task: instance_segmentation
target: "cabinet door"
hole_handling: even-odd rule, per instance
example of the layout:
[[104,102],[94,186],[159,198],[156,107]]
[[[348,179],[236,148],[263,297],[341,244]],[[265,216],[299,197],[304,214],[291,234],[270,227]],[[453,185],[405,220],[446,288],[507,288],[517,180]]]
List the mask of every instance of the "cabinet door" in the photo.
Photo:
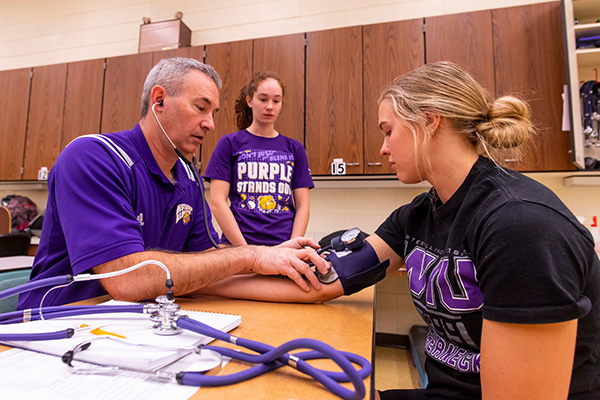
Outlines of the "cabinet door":
[[567,80],[564,49],[562,12],[560,2],[551,2],[531,5],[492,10],[493,26],[495,71],[497,96],[514,93],[519,94],[527,100],[531,108],[533,121],[536,128],[536,133],[524,148],[522,159],[506,164],[510,167],[524,171],[538,171],[571,170],[575,169],[571,153],[571,138],[569,133],[561,131],[563,107],[561,95]]
[[303,33],[283,36],[258,39],[254,39],[253,72],[266,71],[272,71],[278,74],[284,84],[285,90],[282,111],[276,123],[276,129],[285,136],[295,139],[304,145],[304,105],[305,71],[304,67],[305,51],[305,38]]
[[222,135],[238,131],[235,119],[235,113],[234,109],[235,101],[238,97],[241,89],[247,82],[250,78],[252,73],[252,40],[227,43],[215,44],[206,46],[206,63],[214,67],[221,77],[223,82],[223,86],[220,92],[220,97],[219,102],[220,108],[219,112],[215,114],[215,131],[208,134],[204,140],[202,147],[202,170],[205,170],[211,155],[219,139]]
[[31,83],[31,68],[25,68],[16,70],[0,71],[0,85],[3,89],[3,94],[0,98],[0,110],[2,110],[2,116],[0,119],[0,180],[20,180],[22,176],[23,158],[26,134],[30,87]]
[[106,66],[102,115],[101,133],[107,133],[131,129],[140,120],[141,106],[141,96],[145,79],[153,64],[153,53],[143,53],[131,55],[116,57],[106,59]]
[[38,178],[38,171],[43,167],[51,168],[55,161],[60,151],[65,96],[67,64],[34,67],[30,99],[30,104],[24,161],[23,180],[34,180]]
[[424,63],[424,43],[422,29],[422,19],[370,25],[363,26],[363,59],[364,103],[364,174],[387,174],[392,173],[387,157],[381,156],[380,149],[383,142],[383,136],[378,127],[378,109],[377,102],[381,90],[389,84],[394,78],[418,67]]
[[204,62],[204,45],[200,46],[183,47],[175,49],[165,50],[153,52],[153,65],[155,65],[162,59],[167,58],[178,57],[193,58],[199,61]]
[[104,78],[104,59],[75,62],[67,64],[67,75],[63,124],[61,144],[60,148],[61,150],[71,141],[77,137],[86,134],[100,133],[100,129]]
[[431,63],[439,61],[450,61],[460,65],[472,74],[474,78],[493,94],[495,89],[494,78],[494,64],[492,38],[492,19],[490,10],[483,11],[426,18],[426,62]]
[[362,27],[350,27],[331,30],[307,33],[306,66],[306,135],[305,140],[309,163],[313,175],[331,175],[331,164],[335,158],[342,158],[346,165],[346,174],[363,174],[363,122],[362,59]]

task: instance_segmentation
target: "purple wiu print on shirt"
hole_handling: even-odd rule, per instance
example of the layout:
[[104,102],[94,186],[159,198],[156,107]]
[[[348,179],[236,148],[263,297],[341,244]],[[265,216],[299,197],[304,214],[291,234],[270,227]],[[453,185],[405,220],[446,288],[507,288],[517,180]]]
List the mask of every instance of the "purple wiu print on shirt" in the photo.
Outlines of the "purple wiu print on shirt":
[[421,246],[415,246],[405,259],[411,293],[417,309],[430,327],[425,350],[427,354],[438,361],[455,369],[465,372],[479,373],[479,338],[472,337],[462,319],[473,320],[473,312],[480,318],[483,302],[483,297],[477,281],[475,266],[467,256],[455,256],[452,251],[444,251],[442,256]]

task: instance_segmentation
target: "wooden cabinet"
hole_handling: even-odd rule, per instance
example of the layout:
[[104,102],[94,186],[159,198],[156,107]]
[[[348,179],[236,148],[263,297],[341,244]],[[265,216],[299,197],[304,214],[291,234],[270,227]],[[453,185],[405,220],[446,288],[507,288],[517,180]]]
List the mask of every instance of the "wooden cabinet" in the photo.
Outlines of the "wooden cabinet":
[[426,30],[426,60],[428,64],[439,61],[451,61],[461,66],[471,73],[477,81],[493,94],[495,89],[494,74],[494,62],[492,38],[492,14],[490,10],[425,18]]
[[506,164],[510,167],[524,171],[555,171],[575,169],[571,152],[571,135],[561,130],[562,125],[563,105],[562,99],[563,87],[567,82],[564,48],[561,5],[558,1],[531,5],[492,10],[495,76],[497,96],[508,94],[517,94],[526,99],[530,105],[536,132],[528,144],[524,146],[522,158]]
[[107,133],[125,130],[133,128],[140,121],[142,88],[146,77],[153,65],[153,53],[143,53],[132,55],[108,58],[106,60],[106,65],[102,114],[101,133]]
[[[600,121],[592,121],[591,125],[587,123],[585,127],[583,123],[583,114],[580,91],[582,83],[592,81],[597,82],[600,68],[600,48],[592,46],[592,42],[584,39],[600,36],[600,0],[565,0],[562,2],[564,19],[564,34],[567,57],[569,98],[571,130],[573,137],[574,155],[575,163],[581,170],[586,168],[585,159],[594,160],[600,160]],[[598,162],[587,164],[588,169],[598,169]],[[585,132],[584,128],[588,128]]]
[[[213,66],[224,80],[220,93],[220,111],[215,114],[215,131],[208,134],[200,150],[204,170],[221,135],[236,131],[234,104],[241,89],[255,71],[272,70],[280,75],[286,88],[283,110],[276,127],[282,134],[297,139],[305,146],[313,175],[331,175],[331,164],[336,157],[344,160],[347,175],[391,173],[386,157],[379,155],[382,137],[377,126],[378,112],[377,101],[380,91],[396,77],[427,62],[449,60],[465,66],[493,95],[516,94],[525,98],[531,106],[536,133],[519,161],[505,160],[509,167],[525,171],[553,171],[574,169],[570,134],[562,131],[562,91],[567,79],[562,30],[562,8],[559,1],[410,20],[176,49],[58,65],[33,68],[33,78],[28,77],[31,69],[0,72],[0,83],[8,92],[0,101],[5,116],[0,120],[0,180],[36,179],[40,166],[51,167],[61,149],[72,139],[82,134],[130,129],[140,120],[142,87],[147,74],[161,58],[177,56],[196,58]],[[568,53],[576,61],[571,67],[571,98],[577,98],[578,79],[590,79],[591,70],[600,60],[598,49]],[[564,0],[574,7],[575,18],[600,13],[596,0]],[[599,23],[584,21],[581,26],[568,25],[566,32],[572,33],[567,49],[583,33],[600,33]],[[573,128],[576,138],[581,136],[576,121]],[[572,75],[577,67],[580,76]]]
[[23,180],[38,180],[38,171],[43,167],[47,167],[50,171],[60,151],[62,130],[67,69],[66,63],[46,66],[34,67],[30,97],[30,105],[27,129],[26,144],[26,149],[23,162]]
[[223,81],[223,86],[220,92],[220,97],[219,101],[220,109],[215,115],[215,131],[208,134],[202,145],[202,172],[206,169],[212,153],[218,141],[222,135],[238,131],[235,119],[235,101],[239,96],[241,88],[247,83],[251,76],[252,72],[252,40],[242,41],[209,45],[206,46],[206,56],[205,61],[216,69]]
[[306,119],[305,144],[311,170],[314,175],[329,175],[331,171],[331,164],[335,158],[342,158],[347,164],[347,174],[363,174],[363,120],[362,61],[362,27],[351,27],[332,30],[307,33],[306,68]]
[[60,150],[61,150],[71,141],[80,135],[100,133],[104,76],[104,71],[105,59],[92,60],[77,62],[67,64],[66,90],[64,104],[64,111],[62,132]]
[[575,169],[570,152],[571,146],[569,134],[562,131],[562,88],[566,81],[566,74],[562,44],[560,2],[552,2],[532,5],[426,18],[426,62],[448,60],[463,66],[487,89],[496,97],[509,94],[517,95],[527,101],[531,109],[536,132],[528,143],[524,145],[521,157],[517,159],[507,155],[497,161],[511,168],[524,171],[550,171]]
[[166,58],[178,57],[193,58],[199,61],[204,62],[204,46],[194,46],[192,47],[183,47],[175,49],[165,50],[161,51],[157,51],[153,53],[153,59],[152,66],[156,65],[161,59]]
[[305,34],[298,34],[258,39],[254,39],[253,58],[253,72],[266,71],[272,71],[278,74],[284,85],[285,91],[282,110],[276,124],[276,129],[285,136],[295,139],[304,145],[304,103],[305,81]]
[[424,41],[422,28],[423,24],[421,19],[369,25],[363,26],[363,76],[364,144],[363,173],[368,174],[388,174],[392,172],[386,157],[380,155],[380,149],[383,142],[383,136],[378,127],[378,109],[377,100],[382,89],[392,82],[394,78],[418,67],[424,63]]
[[24,154],[31,79],[31,68],[25,68],[16,70],[0,71],[0,85],[3,89],[3,94],[0,98],[0,110],[2,110],[2,116],[0,119],[0,180],[7,181],[21,180],[22,176],[23,154]]

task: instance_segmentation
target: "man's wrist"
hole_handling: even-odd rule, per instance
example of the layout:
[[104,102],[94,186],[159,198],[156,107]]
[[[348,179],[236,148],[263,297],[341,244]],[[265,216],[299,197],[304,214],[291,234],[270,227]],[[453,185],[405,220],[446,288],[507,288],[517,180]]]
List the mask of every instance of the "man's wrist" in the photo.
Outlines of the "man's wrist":
[[258,246],[251,245],[239,246],[235,249],[243,252],[241,259],[242,268],[240,272],[245,273],[257,273],[258,261],[260,251]]

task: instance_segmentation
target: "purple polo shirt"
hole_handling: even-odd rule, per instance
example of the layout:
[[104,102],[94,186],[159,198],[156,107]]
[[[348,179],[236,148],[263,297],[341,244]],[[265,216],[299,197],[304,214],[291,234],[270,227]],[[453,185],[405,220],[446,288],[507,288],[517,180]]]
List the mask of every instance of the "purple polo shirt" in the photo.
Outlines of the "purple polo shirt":
[[[133,253],[156,249],[182,252],[201,251],[212,247],[205,229],[201,195],[191,171],[179,160],[173,171],[174,184],[169,181],[157,165],[140,127],[136,125],[133,130],[107,134],[83,136],[70,143],[60,154],[50,173],[48,184],[49,194],[41,240],[36,255],[31,275],[32,280],[69,274],[75,275],[88,272],[95,266]],[[107,294],[99,281],[73,283],[67,287],[50,291],[44,300],[44,305],[57,305]],[[20,294],[19,309],[39,307],[41,298],[50,288],[42,288],[31,292]],[[208,218],[211,234],[216,240],[218,236],[213,227],[209,209]]]

